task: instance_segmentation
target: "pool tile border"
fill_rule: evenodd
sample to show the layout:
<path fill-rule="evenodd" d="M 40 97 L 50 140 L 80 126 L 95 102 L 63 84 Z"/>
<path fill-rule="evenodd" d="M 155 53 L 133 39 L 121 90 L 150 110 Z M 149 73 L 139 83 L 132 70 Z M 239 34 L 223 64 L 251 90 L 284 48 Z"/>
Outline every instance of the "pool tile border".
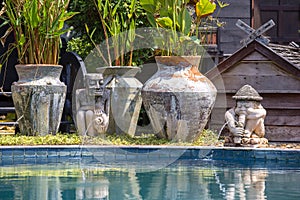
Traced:
<path fill-rule="evenodd" d="M 0 146 L 0 165 L 36 163 L 63 162 L 70 160 L 79 160 L 83 159 L 88 160 L 95 160 L 103 163 L 116 162 L 138 162 L 159 161 L 170 160 L 205 159 L 220 161 L 241 162 L 280 162 L 298 164 L 300 165 L 300 149 L 288 149 L 266 148 L 234 147 L 213 147 L 177 146 L 93 146 L 86 145 L 82 146 L 76 145 L 50 146 Z"/>

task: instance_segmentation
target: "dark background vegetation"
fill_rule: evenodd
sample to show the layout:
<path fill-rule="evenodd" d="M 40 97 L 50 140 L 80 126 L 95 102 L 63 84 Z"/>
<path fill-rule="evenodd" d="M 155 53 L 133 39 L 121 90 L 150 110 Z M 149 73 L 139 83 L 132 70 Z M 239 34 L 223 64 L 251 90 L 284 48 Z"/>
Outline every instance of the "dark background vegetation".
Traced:
<path fill-rule="evenodd" d="M 92 39 L 98 44 L 105 40 L 104 35 L 100 19 L 94 2 L 95 0 L 71 0 L 69 7 L 69 10 L 75 11 L 80 13 L 71 19 L 67 21 L 68 26 L 73 27 L 73 31 L 67 36 L 68 42 L 68 50 L 75 52 L 84 60 L 87 55 L 95 48 L 90 39 L 88 35 L 86 30 L 85 25 L 86 24 L 90 31 L 96 29 Z M 136 18 L 136 28 L 147 27 L 151 27 L 147 19 L 146 14 L 142 9 L 138 1 L 136 1 L 137 12 L 135 12 Z M 140 65 L 152 55 L 152 49 L 145 50 L 143 49 L 134 51 L 133 63 L 136 65 Z M 122 1 L 119 8 L 117 12 L 119 13 L 128 14 L 129 12 L 129 7 L 131 0 L 121 0 Z M 120 0 L 111 0 L 114 4 L 118 3 Z"/>

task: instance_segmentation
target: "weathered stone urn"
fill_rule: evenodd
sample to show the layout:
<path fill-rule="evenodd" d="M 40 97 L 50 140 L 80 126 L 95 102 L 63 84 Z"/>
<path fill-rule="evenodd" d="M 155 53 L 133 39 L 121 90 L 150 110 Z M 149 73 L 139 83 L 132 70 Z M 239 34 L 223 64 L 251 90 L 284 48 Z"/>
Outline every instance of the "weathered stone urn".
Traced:
<path fill-rule="evenodd" d="M 110 95 L 109 102 L 109 122 L 107 130 L 107 133 L 112 134 L 123 134 L 125 133 L 134 136 L 136 131 L 137 123 L 142 102 L 141 93 L 142 83 L 135 78 L 136 73 L 140 72 L 140 68 L 136 67 L 126 66 L 113 66 L 109 67 L 100 67 L 95 70 L 103 75 L 103 86 L 105 90 L 109 90 Z"/>
<path fill-rule="evenodd" d="M 29 65 L 15 65 L 19 78 L 18 82 L 14 82 L 11 87 L 12 95 L 18 119 L 19 127 L 22 134 L 29 135 L 36 135 L 57 134 L 60 123 L 66 94 L 66 85 L 60 81 L 60 75 L 63 67 L 59 65 L 39 65 L 31 64 Z"/>
<path fill-rule="evenodd" d="M 175 56 L 165 57 L 155 57 L 158 66 L 158 70 L 144 85 L 142 92 L 142 97 L 145 109 L 150 119 L 153 128 L 156 134 L 160 137 L 176 141 L 191 142 L 195 140 L 201 133 L 207 122 L 216 98 L 216 89 L 209 79 L 200 73 L 198 69 L 201 57 L 199 56 Z"/>

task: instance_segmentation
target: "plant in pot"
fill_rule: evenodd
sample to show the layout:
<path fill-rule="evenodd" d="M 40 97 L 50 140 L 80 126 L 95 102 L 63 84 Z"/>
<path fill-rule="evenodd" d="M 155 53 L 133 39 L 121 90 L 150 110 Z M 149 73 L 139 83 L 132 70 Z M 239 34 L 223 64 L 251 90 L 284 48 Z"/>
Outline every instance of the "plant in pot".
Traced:
<path fill-rule="evenodd" d="M 109 121 L 107 133 L 114 133 L 119 134 L 126 133 L 133 136 L 135 134 L 138 117 L 142 102 L 141 97 L 141 92 L 142 84 L 134 77 L 136 73 L 140 71 L 139 67 L 132 66 L 133 64 L 132 58 L 133 56 L 133 43 L 136 36 L 135 32 L 136 18 L 137 1 L 133 0 L 127 5 L 127 1 L 103 0 L 93 0 L 98 11 L 100 20 L 102 25 L 102 30 L 104 34 L 104 41 L 99 45 L 97 45 L 93 38 L 95 29 L 91 32 L 87 26 L 86 29 L 95 48 L 95 50 L 88 55 L 85 61 L 88 71 L 93 71 L 94 66 L 102 66 L 96 68 L 96 72 L 103 74 L 103 78 L 104 78 L 102 87 L 110 92 L 110 96 L 108 106 L 99 106 L 107 109 L 103 111 L 109 116 Z M 127 9 L 126 13 L 123 9 Z"/>
<path fill-rule="evenodd" d="M 58 65 L 60 45 L 60 36 L 69 30 L 63 29 L 65 21 L 77 13 L 71 12 L 67 12 L 68 0 L 4 0 L 1 15 L 4 21 L 3 25 L 8 23 L 10 27 L 1 39 L 3 42 L 10 33 L 14 35 L 14 43 L 10 46 L 18 51 L 18 65 L 15 66 L 19 77 L 18 82 L 13 83 L 11 90 L 21 133 L 28 135 L 40 135 L 53 134 L 57 133 L 59 126 L 65 99 L 66 87 L 59 79 L 62 68 L 62 66 Z"/>
<path fill-rule="evenodd" d="M 148 21 L 158 30 L 154 32 L 154 36 L 158 49 L 159 56 L 154 57 L 158 66 L 158 70 L 144 85 L 142 92 L 143 102 L 153 128 L 159 137 L 170 139 L 176 141 L 191 142 L 198 138 L 205 126 L 207 122 L 216 98 L 216 89 L 209 79 L 200 73 L 198 69 L 201 57 L 204 51 L 200 45 L 202 41 L 198 39 L 198 28 L 194 32 L 192 28 L 193 21 L 198 27 L 205 17 L 210 15 L 216 10 L 216 5 L 213 1 L 207 0 L 198 0 L 197 2 L 186 0 L 172 0 L 168 1 L 162 0 L 141 0 L 141 4 L 147 12 Z M 188 8 L 194 8 L 197 18 L 193 20 Z"/>

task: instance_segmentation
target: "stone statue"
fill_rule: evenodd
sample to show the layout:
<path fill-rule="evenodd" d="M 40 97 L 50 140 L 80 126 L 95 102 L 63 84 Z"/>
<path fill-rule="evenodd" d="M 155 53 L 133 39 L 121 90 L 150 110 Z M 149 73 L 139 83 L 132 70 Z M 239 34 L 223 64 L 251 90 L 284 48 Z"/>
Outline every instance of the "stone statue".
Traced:
<path fill-rule="evenodd" d="M 265 134 L 264 120 L 266 115 L 266 111 L 260 103 L 263 98 L 259 95 L 255 89 L 249 85 L 245 85 L 237 91 L 237 92 L 232 98 L 236 100 L 236 106 L 228 110 L 225 114 L 225 118 L 228 128 L 230 132 L 230 136 L 226 138 L 225 143 L 234 143 L 238 145 L 243 145 L 248 144 L 252 145 L 259 144 L 268 144 L 268 139 L 264 138 Z"/>
<path fill-rule="evenodd" d="M 103 78 L 101 74 L 92 74 L 90 73 L 85 75 L 85 88 L 76 90 L 76 121 L 77 127 L 79 134 L 84 135 L 86 134 L 92 136 L 106 132 L 108 125 L 109 120 L 108 119 L 107 109 L 108 99 L 109 95 L 107 95 L 104 89 L 105 85 L 103 83 Z"/>

